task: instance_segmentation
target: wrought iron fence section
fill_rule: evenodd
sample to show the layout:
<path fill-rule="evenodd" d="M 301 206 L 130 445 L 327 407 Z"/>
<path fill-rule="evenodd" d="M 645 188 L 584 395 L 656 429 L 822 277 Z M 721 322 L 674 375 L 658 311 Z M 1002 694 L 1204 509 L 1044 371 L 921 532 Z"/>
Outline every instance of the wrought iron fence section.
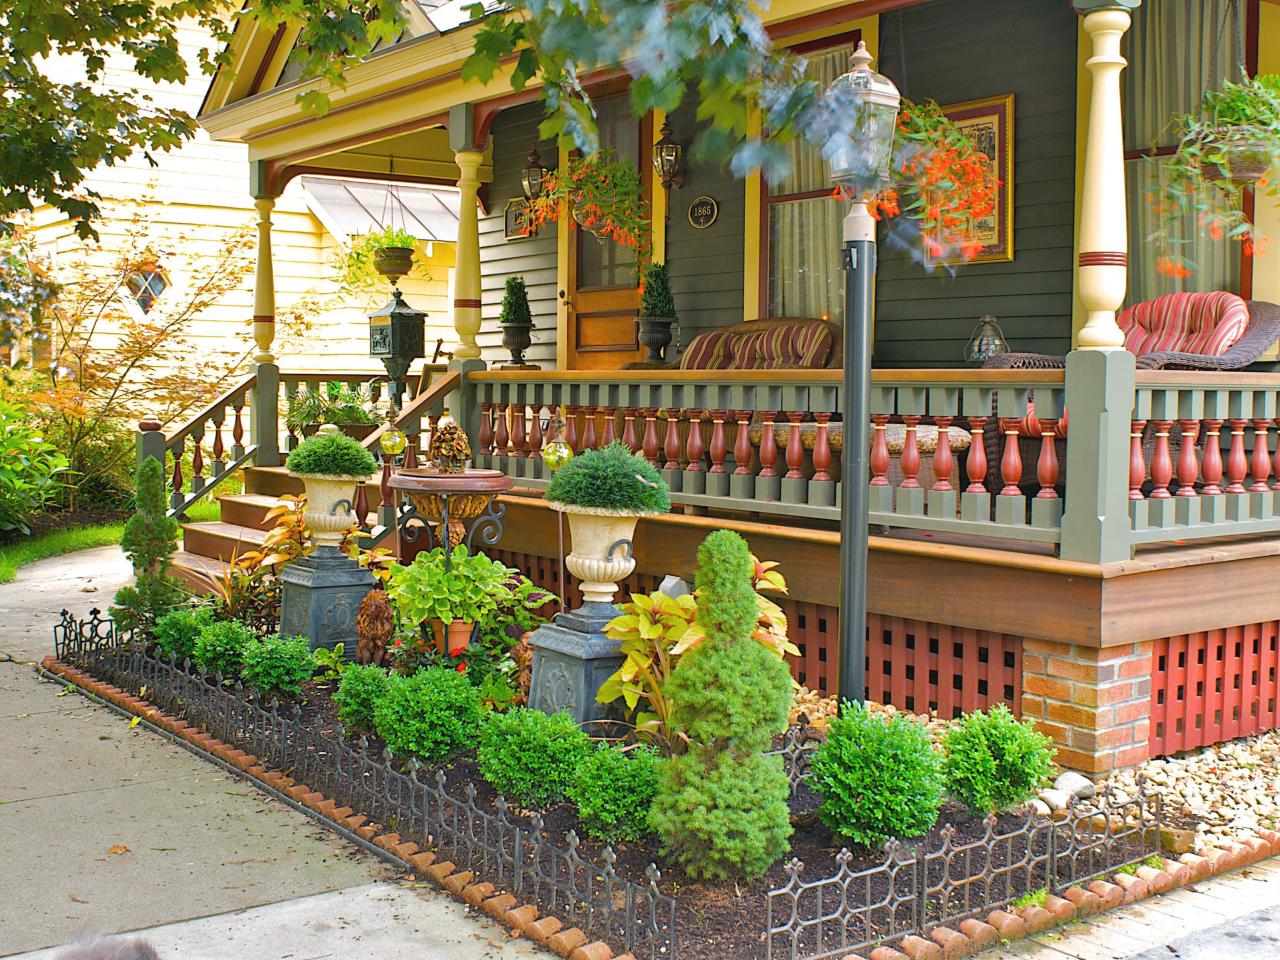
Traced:
<path fill-rule="evenodd" d="M 399 767 L 388 751 L 376 753 L 365 738 L 349 743 L 340 724 L 335 737 L 304 721 L 300 706 L 253 698 L 237 683 L 192 672 L 189 663 L 154 656 L 96 609 L 80 621 L 65 611 L 54 629 L 57 658 L 146 699 L 166 713 L 200 727 L 211 736 L 259 758 L 262 763 L 311 788 L 420 846 L 432 845 L 457 865 L 478 873 L 526 900 L 536 900 L 594 937 L 606 939 L 639 958 L 673 960 L 677 956 L 676 901 L 659 890 L 659 871 L 651 865 L 642 885 L 618 875 L 614 851 L 606 846 L 598 858 L 581 855 L 579 840 L 571 831 L 562 845 L 549 839 L 540 818 L 516 818 L 505 798 L 497 797 L 492 812 L 479 805 L 475 786 L 468 784 L 460 798 L 450 792 L 444 772 L 421 770 L 415 761 Z"/>
<path fill-rule="evenodd" d="M 823 742 L 823 738 L 817 735 L 808 722 L 807 717 L 801 714 L 797 723 L 790 726 L 783 736 L 782 743 L 778 749 L 768 752 L 772 755 L 782 755 L 790 786 L 791 796 L 795 796 L 802 783 L 811 776 L 811 759 Z"/>

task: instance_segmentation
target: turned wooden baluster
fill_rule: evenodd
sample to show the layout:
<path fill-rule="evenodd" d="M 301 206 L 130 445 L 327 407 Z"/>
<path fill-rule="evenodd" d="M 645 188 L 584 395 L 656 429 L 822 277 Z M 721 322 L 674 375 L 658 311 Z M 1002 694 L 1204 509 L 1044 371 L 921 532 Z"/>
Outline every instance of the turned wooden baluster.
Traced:
<path fill-rule="evenodd" d="M 637 412 L 636 408 L 627 407 L 623 409 L 623 429 L 621 441 L 632 453 L 638 453 L 642 450 L 637 436 L 636 425 Z"/>
<path fill-rule="evenodd" d="M 493 404 L 488 403 L 481 403 L 481 418 L 478 439 L 480 453 L 489 454 L 493 452 L 494 434 L 492 415 Z"/>
<path fill-rule="evenodd" d="M 644 408 L 643 413 L 645 425 L 641 449 L 646 460 L 656 468 L 659 464 L 659 455 L 660 447 L 656 423 L 658 411 L 656 408 Z"/>
<path fill-rule="evenodd" d="M 184 440 L 178 439 L 172 448 L 174 460 L 172 476 L 172 491 L 170 497 L 170 504 L 172 508 L 178 508 L 183 500 L 183 492 L 184 478 L 182 460 L 184 449 Z"/>
<path fill-rule="evenodd" d="M 1177 477 L 1179 482 L 1176 497 L 1198 497 L 1195 485 L 1199 472 L 1195 442 L 1198 436 L 1200 425 L 1198 420 L 1180 420 L 1181 446 L 1177 467 Z"/>
<path fill-rule="evenodd" d="M 805 412 L 788 412 L 786 415 L 791 424 L 789 430 L 786 448 L 786 462 L 789 469 L 785 475 L 785 479 L 804 479 L 803 467 L 804 463 L 804 451 L 800 424 L 805 416 Z"/>
<path fill-rule="evenodd" d="M 580 444 L 577 425 L 577 418 L 579 407 L 565 405 L 565 423 L 563 439 L 575 453 L 580 452 L 582 448 Z"/>
<path fill-rule="evenodd" d="M 544 439 L 541 417 L 542 406 L 538 404 L 530 406 L 531 413 L 528 440 L 528 459 L 541 459 Z"/>
<path fill-rule="evenodd" d="M 1254 419 L 1252 422 L 1254 430 L 1254 447 L 1251 471 L 1253 482 L 1249 488 L 1250 492 L 1267 492 L 1270 488 L 1268 481 L 1271 471 L 1271 458 L 1269 450 L 1269 440 L 1268 433 L 1270 425 L 1270 421 L 1266 419 Z"/>
<path fill-rule="evenodd" d="M 617 412 L 616 408 L 606 407 L 601 407 L 601 412 L 603 416 L 603 430 L 601 440 L 601 446 L 607 446 L 614 442 L 616 438 L 616 416 Z"/>
<path fill-rule="evenodd" d="M 904 445 L 900 463 L 904 478 L 900 487 L 912 489 L 920 487 L 918 476 L 921 465 L 921 459 L 918 446 L 917 430 L 921 417 L 917 415 L 908 415 L 902 417 L 905 428 Z"/>
<path fill-rule="evenodd" d="M 1141 489 L 1146 477 L 1146 466 L 1142 443 L 1143 433 L 1146 426 L 1146 420 L 1131 420 L 1130 437 L 1129 493 L 1128 498 L 1132 501 L 1141 501 L 1146 500 Z"/>
<path fill-rule="evenodd" d="M 1245 453 L 1244 442 L 1244 434 L 1247 420 L 1241 419 L 1233 419 L 1229 421 L 1231 429 L 1231 438 L 1226 467 L 1228 481 L 1227 494 L 1243 494 L 1247 492 L 1243 484 L 1248 468 L 1248 461 Z"/>
<path fill-rule="evenodd" d="M 1016 418 L 1000 418 L 1000 426 L 1004 436 L 1004 449 L 1001 461 L 1001 478 L 1004 484 L 1000 492 L 1000 496 L 1019 496 L 1021 492 L 1019 485 L 1022 476 L 1023 466 L 1018 439 L 1020 420 Z"/>
<path fill-rule="evenodd" d="M 599 445 L 597 437 L 596 426 L 596 409 L 591 407 L 583 407 L 584 415 L 584 430 L 582 436 L 582 444 L 583 450 L 593 450 L 598 449 Z"/>
<path fill-rule="evenodd" d="M 735 412 L 735 416 L 737 427 L 734 446 L 734 453 L 736 464 L 734 475 L 739 476 L 749 476 L 751 472 L 751 466 L 753 451 L 750 434 L 751 411 L 740 410 Z"/>
<path fill-rule="evenodd" d="M 366 487 L 366 482 L 361 481 L 357 485 L 356 493 L 352 508 L 357 517 L 357 529 L 363 532 L 369 529 L 367 519 L 369 511 L 369 505 Z"/>
<path fill-rule="evenodd" d="M 1037 464 L 1037 479 L 1042 487 L 1035 497 L 1038 499 L 1059 499 L 1055 488 L 1059 475 L 1059 464 L 1056 450 L 1055 437 L 1058 421 L 1054 419 L 1041 419 L 1041 448 Z"/>
<path fill-rule="evenodd" d="M 984 435 L 988 417 L 967 417 L 971 433 L 971 440 L 966 462 L 966 471 L 969 482 L 965 492 L 979 494 L 986 493 L 985 481 L 987 472 L 989 466 L 985 448 Z"/>
<path fill-rule="evenodd" d="M 203 444 L 205 429 L 205 424 L 202 420 L 194 427 L 191 435 L 193 444 L 193 467 L 192 488 L 193 492 L 201 489 L 205 486 Z"/>
<path fill-rule="evenodd" d="M 1277 433 L 1277 445 L 1275 450 L 1273 463 L 1276 480 L 1272 485 L 1272 489 L 1280 492 L 1280 432 Z M 1280 428 L 1280 417 L 1272 421 Z"/>
<path fill-rule="evenodd" d="M 212 446 L 213 464 L 214 475 L 221 475 L 225 468 L 225 448 L 223 443 L 222 432 L 225 414 L 224 409 L 220 408 L 212 419 L 214 429 Z"/>
<path fill-rule="evenodd" d="M 1203 488 L 1201 493 L 1205 496 L 1219 496 L 1224 494 L 1220 484 L 1223 474 L 1223 465 L 1220 447 L 1220 433 L 1224 420 L 1205 420 L 1205 450 L 1202 468 Z"/>
<path fill-rule="evenodd" d="M 381 503 L 383 508 L 393 503 L 392 492 L 390 485 L 390 480 L 392 475 L 393 455 L 386 453 L 381 453 L 382 469 L 379 481 L 379 488 Z"/>
<path fill-rule="evenodd" d="M 244 398 L 238 398 L 233 404 L 233 422 L 232 429 L 233 449 L 233 459 L 240 459 L 244 454 L 243 440 L 244 436 L 244 430 L 242 416 L 244 405 Z"/>
<path fill-rule="evenodd" d="M 412 437 L 408 437 L 406 447 L 403 456 L 403 468 L 408 471 L 417 470 L 419 465 L 418 460 L 418 439 Z"/>
<path fill-rule="evenodd" d="M 495 432 L 494 439 L 496 456 L 509 456 L 509 432 L 508 419 L 509 407 L 505 405 L 495 405 Z"/>
<path fill-rule="evenodd" d="M 932 490 L 940 492 L 948 492 L 954 490 L 951 480 L 954 464 L 954 460 L 950 445 L 949 431 L 953 418 L 949 416 L 934 417 L 937 428 L 937 437 L 933 459 L 933 465 L 935 480 Z"/>
<path fill-rule="evenodd" d="M 884 414 L 876 414 L 871 417 L 873 425 L 872 442 L 870 456 L 870 466 L 872 474 L 870 485 L 875 486 L 889 486 L 890 482 L 887 476 L 891 463 L 891 456 L 888 448 L 886 431 L 891 416 Z M 849 451 L 845 451 L 846 457 Z"/>
<path fill-rule="evenodd" d="M 525 425 L 526 409 L 524 404 L 512 402 L 509 407 L 511 426 L 512 457 L 524 459 L 527 455 L 525 444 Z"/>
<path fill-rule="evenodd" d="M 681 445 L 678 433 L 678 423 L 679 411 L 675 409 L 667 409 L 667 429 L 664 441 L 664 451 L 666 458 L 664 469 L 676 470 L 680 468 L 679 459 L 681 451 Z"/>
<path fill-rule="evenodd" d="M 760 464 L 759 477 L 766 478 L 773 478 L 777 476 L 774 467 L 777 461 L 777 449 L 775 431 L 775 412 L 769 411 L 762 414 L 762 435 L 759 454 Z"/>
<path fill-rule="evenodd" d="M 814 413 L 816 424 L 815 442 L 812 455 L 814 469 L 813 482 L 829 482 L 833 479 L 828 472 L 832 459 L 829 437 L 829 420 L 833 414 L 826 412 Z"/>
<path fill-rule="evenodd" d="M 685 453 L 687 462 L 685 469 L 694 472 L 702 472 L 706 469 L 703 462 L 704 444 L 702 433 L 702 421 L 704 414 L 704 410 L 693 410 L 688 412 L 690 420 Z"/>
<path fill-rule="evenodd" d="M 1156 432 L 1154 452 L 1151 467 L 1151 477 L 1153 484 L 1152 499 L 1170 499 L 1171 494 L 1168 488 L 1172 478 L 1173 470 L 1169 440 L 1169 433 L 1173 420 L 1152 420 Z"/>
<path fill-rule="evenodd" d="M 709 453 L 711 465 L 709 473 L 722 474 L 726 472 L 725 463 L 728 452 L 727 440 L 724 425 L 728 412 L 722 410 L 710 411 L 712 419 L 712 426 L 709 449 Z"/>

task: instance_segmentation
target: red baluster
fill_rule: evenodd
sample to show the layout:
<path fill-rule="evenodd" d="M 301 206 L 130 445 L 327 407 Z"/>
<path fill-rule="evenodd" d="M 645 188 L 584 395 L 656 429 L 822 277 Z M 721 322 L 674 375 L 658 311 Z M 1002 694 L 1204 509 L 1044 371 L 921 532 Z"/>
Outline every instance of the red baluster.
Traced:
<path fill-rule="evenodd" d="M 908 415 L 902 417 L 905 429 L 904 444 L 900 462 L 904 478 L 899 488 L 919 489 L 920 484 L 917 478 L 921 465 L 921 460 L 918 445 L 917 430 L 921 417 L 916 415 Z"/>
<path fill-rule="evenodd" d="M 762 436 L 759 455 L 760 463 L 759 477 L 772 478 L 777 476 L 774 467 L 777 461 L 777 450 L 774 426 L 776 414 L 771 411 L 763 414 Z"/>
<path fill-rule="evenodd" d="M 193 452 L 193 488 L 202 487 L 204 479 L 204 459 L 202 447 L 205 429 L 205 425 L 202 421 L 192 432 Z"/>
<path fill-rule="evenodd" d="M 1220 447 L 1220 432 L 1224 420 L 1205 420 L 1205 450 L 1202 469 L 1203 485 L 1202 494 L 1206 496 L 1220 496 L 1223 492 L 1220 484 L 1223 474 L 1223 465 Z"/>
<path fill-rule="evenodd" d="M 1173 421 L 1169 420 L 1152 420 L 1156 432 L 1154 452 L 1151 467 L 1151 477 L 1154 487 L 1151 495 L 1153 499 L 1170 499 L 1171 495 L 1168 488 L 1172 478 L 1173 469 L 1169 441 L 1169 431 Z"/>
<path fill-rule="evenodd" d="M 1020 420 L 1016 418 L 1000 418 L 1000 426 L 1004 436 L 1004 449 L 1001 461 L 1001 476 L 1004 486 L 1000 492 L 1000 496 L 1017 496 L 1021 494 L 1020 485 L 1023 467 L 1018 439 Z"/>
<path fill-rule="evenodd" d="M 1141 489 L 1146 477 L 1146 465 L 1142 442 L 1143 433 L 1147 422 L 1143 420 L 1131 420 L 1131 430 L 1129 480 L 1130 488 L 1128 498 L 1132 501 L 1141 501 L 1146 500 Z"/>
<path fill-rule="evenodd" d="M 872 475 L 870 486 L 890 486 L 887 474 L 891 465 L 891 457 L 887 443 L 887 427 L 890 417 L 884 414 L 876 414 L 871 417 L 873 425 L 872 445 L 870 455 L 870 464 Z M 846 449 L 843 454 L 847 457 L 851 453 Z"/>
<path fill-rule="evenodd" d="M 531 407 L 531 414 L 528 438 L 528 459 L 541 459 L 544 439 L 541 417 L 541 406 L 536 404 Z"/>
<path fill-rule="evenodd" d="M 634 453 L 639 453 L 642 447 L 638 441 L 635 422 L 637 415 L 636 409 L 628 407 L 623 409 L 623 429 L 621 443 Z"/>
<path fill-rule="evenodd" d="M 942 492 L 948 492 L 954 489 L 951 480 L 954 464 L 954 460 L 950 446 L 949 429 L 953 418 L 949 416 L 934 417 L 937 428 L 937 435 L 933 460 L 935 480 L 932 490 Z"/>
<path fill-rule="evenodd" d="M 511 431 L 512 456 L 518 458 L 525 458 L 527 454 L 525 435 L 525 404 L 512 403 L 509 408 Z"/>
<path fill-rule="evenodd" d="M 602 446 L 607 446 L 614 442 L 616 438 L 616 414 L 617 412 L 615 408 L 600 408 L 603 415 L 603 432 L 601 442 Z"/>
<path fill-rule="evenodd" d="M 495 447 L 495 455 L 500 456 L 509 456 L 509 438 L 508 421 L 509 407 L 505 405 L 496 405 L 495 410 L 495 433 L 494 437 Z"/>
<path fill-rule="evenodd" d="M 418 469 L 418 440 L 409 437 L 403 456 L 403 469 L 407 471 L 412 471 Z M 505 453 L 505 449 L 501 453 Z"/>
<path fill-rule="evenodd" d="M 237 457 L 240 455 L 239 450 L 243 443 L 244 431 L 242 416 L 244 401 L 240 398 L 233 407 L 233 415 L 232 438 Z"/>
<path fill-rule="evenodd" d="M 736 464 L 734 475 L 741 476 L 749 476 L 751 472 L 751 463 L 753 455 L 753 449 L 750 437 L 750 427 L 751 411 L 735 411 L 737 427 L 734 446 L 734 453 Z"/>
<path fill-rule="evenodd" d="M 804 453 L 800 423 L 805 416 L 804 412 L 788 412 L 786 415 L 791 425 L 789 430 L 786 448 L 786 461 L 789 469 L 784 478 L 789 479 L 804 479 L 804 474 L 802 468 L 804 464 Z"/>
<path fill-rule="evenodd" d="M 1042 487 L 1035 497 L 1038 499 L 1059 499 L 1055 488 L 1059 475 L 1059 466 L 1055 443 L 1056 430 L 1058 421 L 1054 419 L 1041 419 L 1040 423 L 1041 431 L 1041 448 L 1037 464 L 1037 479 Z"/>
<path fill-rule="evenodd" d="M 1179 420 L 1181 431 L 1181 445 L 1177 468 L 1179 486 L 1175 494 L 1179 497 L 1197 497 L 1195 483 L 1199 474 L 1195 444 L 1199 431 L 1199 422 L 1195 420 Z"/>
<path fill-rule="evenodd" d="M 725 461 L 728 451 L 724 423 L 728 411 L 711 411 L 712 427 L 709 449 L 711 465 L 709 473 L 722 474 L 726 472 Z"/>
<path fill-rule="evenodd" d="M 584 431 L 582 437 L 582 445 L 584 450 L 593 450 L 598 449 L 599 445 L 597 437 L 596 426 L 596 413 L 595 409 L 588 407 L 584 408 Z"/>
<path fill-rule="evenodd" d="M 643 412 L 645 423 L 644 433 L 641 448 L 644 456 L 650 464 L 657 467 L 659 463 L 659 454 L 660 448 L 656 424 L 656 419 L 658 411 L 654 408 L 646 408 Z"/>
<path fill-rule="evenodd" d="M 988 463 L 985 449 L 984 434 L 988 417 L 967 417 L 971 433 L 971 440 L 966 463 L 966 471 L 969 481 L 966 492 L 979 494 L 987 492 L 985 485 Z"/>
<path fill-rule="evenodd" d="M 1244 433 L 1247 421 L 1243 419 L 1233 419 L 1229 421 L 1231 429 L 1231 438 L 1226 467 L 1228 481 L 1227 494 L 1242 494 L 1246 492 L 1243 482 L 1247 472 L 1248 463 L 1244 447 Z"/>
<path fill-rule="evenodd" d="M 703 410 L 690 410 L 690 419 L 686 449 L 687 464 L 685 469 L 694 472 L 703 472 L 705 468 L 703 462 L 704 447 L 702 433 L 702 421 L 704 414 Z"/>
<path fill-rule="evenodd" d="M 579 407 L 566 405 L 564 440 L 576 454 L 583 449 L 579 441 L 577 422 Z"/>
<path fill-rule="evenodd" d="M 389 484 L 392 474 L 392 467 L 393 455 L 382 453 L 382 471 L 379 484 L 381 503 L 385 505 L 392 503 L 392 492 Z"/>
<path fill-rule="evenodd" d="M 357 528 L 362 531 L 367 531 L 369 528 L 367 521 L 367 517 L 369 512 L 369 506 L 365 482 L 358 482 L 354 503 L 352 508 L 356 515 L 357 519 Z"/>
<path fill-rule="evenodd" d="M 1274 455 L 1274 472 L 1276 479 L 1271 488 L 1280 492 L 1280 432 L 1277 433 L 1277 446 Z M 1273 422 L 1280 428 L 1280 418 L 1276 418 Z"/>
<path fill-rule="evenodd" d="M 481 453 L 488 454 L 493 452 L 494 436 L 492 413 L 493 405 L 488 403 L 481 403 L 481 409 L 482 413 L 478 439 Z"/>
<path fill-rule="evenodd" d="M 666 458 L 664 469 L 675 470 L 680 468 L 679 459 L 681 452 L 681 445 L 678 430 L 679 411 L 675 409 L 667 409 L 667 429 L 664 441 L 664 451 Z"/>
<path fill-rule="evenodd" d="M 828 432 L 831 413 L 820 412 L 813 415 L 817 425 L 813 453 L 814 474 L 812 480 L 816 482 L 830 482 L 832 478 L 828 472 L 832 458 Z"/>
<path fill-rule="evenodd" d="M 222 430 L 224 419 L 224 411 L 220 409 L 213 420 L 214 430 L 212 448 L 214 463 L 216 472 L 221 472 L 225 459 L 225 450 L 222 437 Z"/>
<path fill-rule="evenodd" d="M 182 462 L 183 448 L 183 444 L 180 440 L 173 449 L 174 457 L 174 466 L 172 474 L 172 490 L 174 495 L 180 500 L 184 485 L 184 476 Z"/>
<path fill-rule="evenodd" d="M 1268 433 L 1271 421 L 1264 419 L 1254 419 L 1252 422 L 1254 430 L 1254 447 L 1251 470 L 1253 482 L 1249 488 L 1250 492 L 1267 492 L 1270 488 L 1268 481 L 1271 470 L 1271 460 Z"/>

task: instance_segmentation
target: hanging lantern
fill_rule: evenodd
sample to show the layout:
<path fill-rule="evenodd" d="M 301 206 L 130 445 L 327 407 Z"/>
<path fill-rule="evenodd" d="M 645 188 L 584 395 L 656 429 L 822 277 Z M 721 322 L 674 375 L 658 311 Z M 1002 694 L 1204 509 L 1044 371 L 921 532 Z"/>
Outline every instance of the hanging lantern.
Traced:
<path fill-rule="evenodd" d="M 669 121 L 665 120 L 661 129 L 661 137 L 653 146 L 653 165 L 665 190 L 669 190 L 673 187 L 684 187 L 686 180 L 682 166 L 683 148 L 674 138 Z"/>
<path fill-rule="evenodd" d="M 1009 346 L 995 316 L 988 314 L 980 318 L 965 348 L 964 358 L 967 363 L 973 366 L 981 366 L 994 357 L 1009 352 Z"/>
<path fill-rule="evenodd" d="M 870 69 L 873 58 L 861 40 L 851 58 L 851 70 L 834 81 L 828 91 L 852 100 L 853 120 L 847 141 L 827 150 L 826 156 L 831 168 L 831 180 L 859 197 L 875 193 L 889 180 L 894 137 L 901 95 L 891 80 Z"/>
<path fill-rule="evenodd" d="M 528 163 L 521 173 L 521 183 L 524 196 L 528 201 L 539 199 L 548 170 L 542 166 L 535 141 L 531 147 L 528 157 Z"/>

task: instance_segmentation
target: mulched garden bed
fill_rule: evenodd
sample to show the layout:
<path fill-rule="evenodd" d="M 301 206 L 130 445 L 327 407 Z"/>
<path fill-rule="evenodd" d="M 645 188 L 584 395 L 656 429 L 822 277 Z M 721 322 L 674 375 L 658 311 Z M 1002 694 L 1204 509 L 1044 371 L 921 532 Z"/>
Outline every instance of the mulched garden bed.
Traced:
<path fill-rule="evenodd" d="M 132 510 L 121 508 L 105 508 L 92 510 L 68 511 L 55 513 L 39 514 L 32 518 L 30 525 L 31 531 L 30 537 L 17 530 L 0 531 L 0 546 L 4 546 L 41 536 L 51 532 L 82 527 L 107 525 L 125 522 L 132 514 Z"/>

